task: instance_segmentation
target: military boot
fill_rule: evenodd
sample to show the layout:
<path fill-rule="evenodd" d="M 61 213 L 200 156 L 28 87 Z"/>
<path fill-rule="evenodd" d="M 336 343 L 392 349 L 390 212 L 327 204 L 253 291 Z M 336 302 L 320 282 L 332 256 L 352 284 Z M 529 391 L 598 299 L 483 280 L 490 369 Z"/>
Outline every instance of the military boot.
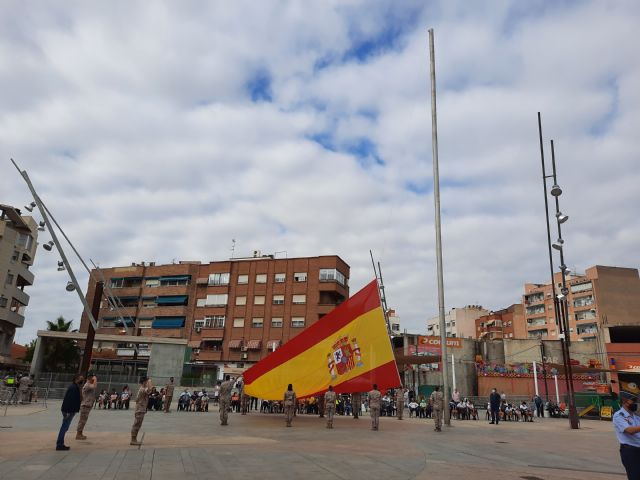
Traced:
<path fill-rule="evenodd" d="M 137 434 L 136 436 L 132 435 L 131 438 L 130 445 L 137 446 L 141 445 L 141 442 L 138 442 L 137 439 Z"/>
<path fill-rule="evenodd" d="M 83 435 L 82 431 L 78 431 L 76 434 L 76 440 L 86 440 L 87 438 L 87 437 Z"/>

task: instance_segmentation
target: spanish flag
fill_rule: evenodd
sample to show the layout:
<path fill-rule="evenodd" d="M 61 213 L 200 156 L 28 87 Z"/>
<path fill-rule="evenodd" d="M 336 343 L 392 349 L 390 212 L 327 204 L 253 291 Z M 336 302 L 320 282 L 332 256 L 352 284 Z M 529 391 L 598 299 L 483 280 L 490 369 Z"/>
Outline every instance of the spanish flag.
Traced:
<path fill-rule="evenodd" d="M 382 310 L 377 284 L 374 280 L 348 300 L 252 367 L 244 372 L 245 394 L 268 400 L 280 400 L 289 383 L 293 385 L 299 399 L 325 392 L 331 384 L 337 393 L 368 392 L 376 382 L 380 390 L 399 387 L 401 383 Z"/>

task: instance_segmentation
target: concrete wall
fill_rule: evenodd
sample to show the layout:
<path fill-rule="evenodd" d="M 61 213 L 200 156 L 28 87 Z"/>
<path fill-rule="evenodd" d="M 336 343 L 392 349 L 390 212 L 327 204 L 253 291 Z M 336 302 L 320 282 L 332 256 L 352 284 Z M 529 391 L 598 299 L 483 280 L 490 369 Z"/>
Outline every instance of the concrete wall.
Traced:
<path fill-rule="evenodd" d="M 177 379 L 181 378 L 183 369 L 186 345 L 156 344 L 151 344 L 151 353 L 148 366 L 148 375 L 155 383 L 160 382 L 166 382 L 170 376 Z"/>
<path fill-rule="evenodd" d="M 496 344 L 503 343 L 504 355 L 504 359 L 499 356 L 495 359 L 489 356 L 484 360 L 490 363 L 504 363 L 508 364 L 517 363 L 530 363 L 534 361 L 539 362 L 542 360 L 541 356 L 540 341 L 536 339 L 529 340 L 513 340 L 502 342 L 492 342 Z M 576 360 L 581 364 L 588 364 L 589 359 L 598 359 L 602 356 L 598 354 L 598 346 L 597 342 L 586 342 L 572 342 L 570 348 L 570 354 L 572 359 Z M 545 361 L 551 363 L 562 363 L 561 341 L 557 340 L 548 340 L 543 342 L 544 346 Z"/>

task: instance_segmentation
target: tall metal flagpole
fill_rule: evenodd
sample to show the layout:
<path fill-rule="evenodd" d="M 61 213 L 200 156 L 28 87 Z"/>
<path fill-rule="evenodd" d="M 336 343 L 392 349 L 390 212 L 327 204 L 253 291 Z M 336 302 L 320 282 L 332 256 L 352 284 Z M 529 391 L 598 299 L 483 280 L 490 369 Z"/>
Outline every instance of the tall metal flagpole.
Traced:
<path fill-rule="evenodd" d="M 444 297 L 443 272 L 440 205 L 439 172 L 437 130 L 436 93 L 435 59 L 434 46 L 434 33 L 433 29 L 429 29 L 430 72 L 431 86 L 432 139 L 434 196 L 435 218 L 436 250 L 438 293 L 439 317 L 442 356 L 441 360 L 443 379 L 444 411 L 444 421 L 446 425 L 450 425 L 449 405 L 450 393 L 448 373 L 445 314 Z"/>

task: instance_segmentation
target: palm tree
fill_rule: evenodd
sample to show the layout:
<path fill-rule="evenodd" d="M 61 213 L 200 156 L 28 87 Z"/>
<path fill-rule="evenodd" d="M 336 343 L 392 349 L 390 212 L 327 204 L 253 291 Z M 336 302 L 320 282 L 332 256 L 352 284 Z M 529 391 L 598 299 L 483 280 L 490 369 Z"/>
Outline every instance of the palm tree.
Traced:
<path fill-rule="evenodd" d="M 77 368 L 80 352 L 80 350 L 75 340 L 58 338 L 52 338 L 47 340 L 44 356 L 44 363 L 53 370 L 73 371 Z M 72 326 L 73 321 L 66 321 L 61 315 L 55 322 L 47 321 L 47 330 L 61 332 L 69 332 Z"/>

